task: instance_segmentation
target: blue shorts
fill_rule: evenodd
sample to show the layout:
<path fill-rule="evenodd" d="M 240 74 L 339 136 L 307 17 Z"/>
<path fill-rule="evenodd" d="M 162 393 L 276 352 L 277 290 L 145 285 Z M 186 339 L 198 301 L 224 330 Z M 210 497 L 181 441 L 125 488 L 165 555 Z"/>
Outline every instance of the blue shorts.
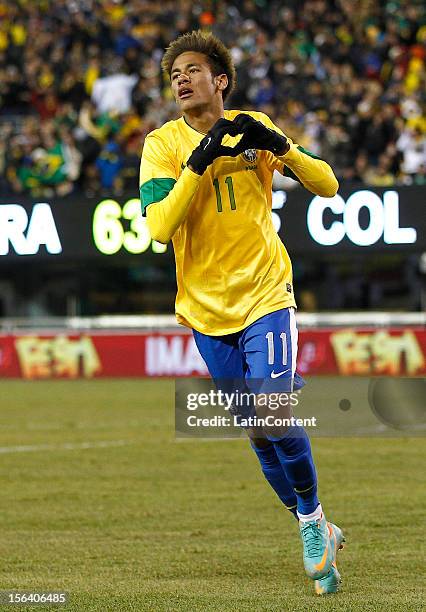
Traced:
<path fill-rule="evenodd" d="M 285 308 L 264 316 L 241 331 L 232 334 L 220 336 L 209 336 L 193 330 L 194 338 L 199 351 L 205 362 L 212 377 L 215 381 L 232 379 L 236 381 L 243 380 L 250 390 L 263 393 L 278 390 L 285 392 L 291 392 L 299 389 L 305 385 L 305 381 L 296 371 L 298 333 L 296 323 L 294 308 Z"/>

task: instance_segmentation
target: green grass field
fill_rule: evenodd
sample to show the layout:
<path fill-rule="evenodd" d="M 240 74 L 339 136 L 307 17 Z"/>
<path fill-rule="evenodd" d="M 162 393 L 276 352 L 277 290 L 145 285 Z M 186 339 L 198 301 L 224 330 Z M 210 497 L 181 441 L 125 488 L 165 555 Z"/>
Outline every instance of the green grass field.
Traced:
<path fill-rule="evenodd" d="M 257 461 L 245 440 L 212 441 L 174 440 L 173 383 L 169 381 L 117 380 L 109 381 L 0 382 L 1 528 L 0 590 L 67 591 L 71 602 L 66 606 L 2 606 L 3 610 L 142 611 L 158 612 L 257 611 L 322 611 L 403 612 L 425 610 L 422 577 L 424 573 L 424 468 L 425 449 L 423 439 L 384 439 L 374 438 L 314 439 L 313 446 L 320 478 L 320 498 L 329 518 L 344 528 L 348 546 L 338 555 L 343 581 L 341 594 L 324 598 L 314 596 L 312 582 L 304 576 L 297 522 L 283 509 L 261 475 Z"/>

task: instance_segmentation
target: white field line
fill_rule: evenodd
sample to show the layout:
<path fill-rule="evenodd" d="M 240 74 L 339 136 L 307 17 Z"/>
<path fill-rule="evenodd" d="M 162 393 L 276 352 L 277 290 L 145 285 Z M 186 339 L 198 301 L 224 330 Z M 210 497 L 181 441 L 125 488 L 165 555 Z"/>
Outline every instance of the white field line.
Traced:
<path fill-rule="evenodd" d="M 246 441 L 247 437 L 242 433 L 241 437 L 205 437 L 207 438 L 192 436 L 187 436 L 189 437 L 184 436 L 180 437 L 176 436 L 175 435 L 174 442 L 182 443 L 191 442 L 220 442 L 229 441 L 233 442 L 240 441 Z"/>
<path fill-rule="evenodd" d="M 104 448 L 125 446 L 131 444 L 131 442 L 126 440 L 117 440 L 113 441 L 106 441 L 74 443 L 52 444 L 27 445 L 11 446 L 6 446 L 0 447 L 0 454 L 16 453 L 23 452 L 51 451 L 70 450 L 79 450 L 99 448 Z"/>

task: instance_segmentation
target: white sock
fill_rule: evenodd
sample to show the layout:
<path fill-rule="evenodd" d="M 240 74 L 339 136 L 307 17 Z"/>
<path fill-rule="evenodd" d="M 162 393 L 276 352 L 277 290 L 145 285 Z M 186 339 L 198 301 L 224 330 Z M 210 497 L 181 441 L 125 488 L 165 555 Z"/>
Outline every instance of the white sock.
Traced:
<path fill-rule="evenodd" d="M 298 512 L 297 513 L 299 520 L 304 521 L 308 521 L 317 520 L 321 518 L 322 514 L 322 507 L 320 503 L 319 503 L 317 507 L 312 513 L 305 515 Z"/>

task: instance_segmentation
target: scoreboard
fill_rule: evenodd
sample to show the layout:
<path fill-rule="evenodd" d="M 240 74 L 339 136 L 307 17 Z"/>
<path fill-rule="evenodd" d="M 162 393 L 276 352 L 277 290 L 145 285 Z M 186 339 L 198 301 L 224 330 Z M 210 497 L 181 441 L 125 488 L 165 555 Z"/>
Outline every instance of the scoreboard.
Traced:
<path fill-rule="evenodd" d="M 152 240 L 145 219 L 141 214 L 139 198 L 131 193 L 118 197 L 89 197 L 82 195 L 73 195 L 63 198 L 33 200 L 21 195 L 0 198 L 0 266 L 7 263 L 34 260 L 105 260 L 116 258 L 122 261 L 149 258 L 151 262 L 172 257 L 172 248 Z M 272 215 L 275 227 L 291 255 L 305 255 L 384 252 L 397 253 L 426 251 L 426 187 L 366 188 L 344 183 L 335 198 L 320 198 L 301 188 L 290 191 L 273 191 Z"/>

